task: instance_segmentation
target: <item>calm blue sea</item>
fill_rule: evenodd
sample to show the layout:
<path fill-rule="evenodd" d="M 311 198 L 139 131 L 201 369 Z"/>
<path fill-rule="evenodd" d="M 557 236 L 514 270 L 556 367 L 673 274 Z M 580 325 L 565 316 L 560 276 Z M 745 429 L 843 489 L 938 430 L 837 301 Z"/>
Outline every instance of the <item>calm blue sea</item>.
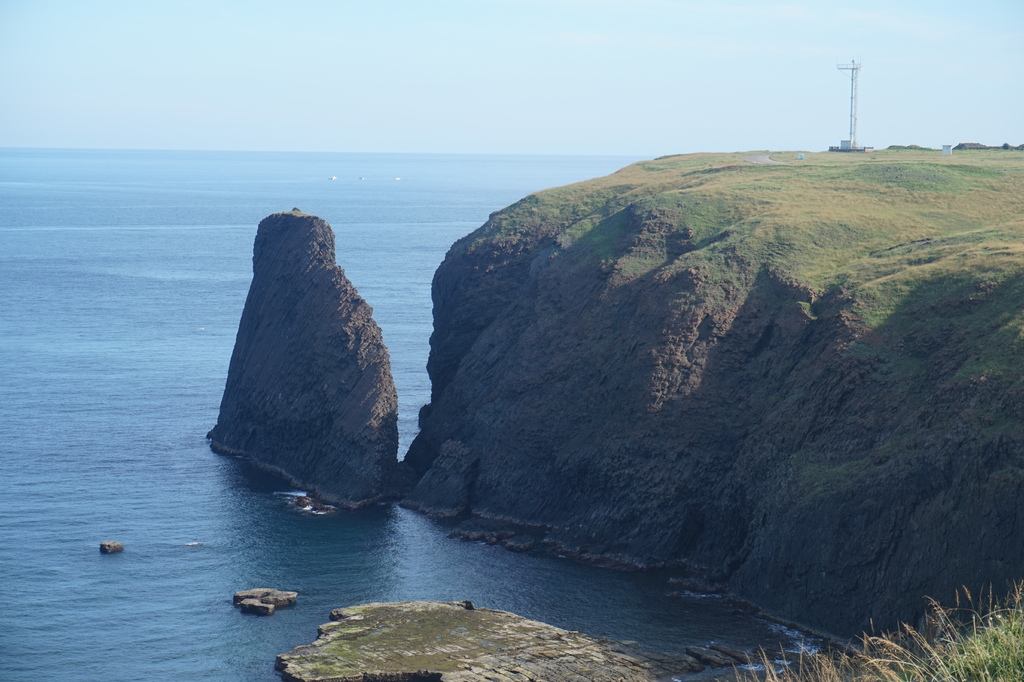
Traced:
<path fill-rule="evenodd" d="M 0 679 L 105 680 L 275 680 L 274 655 L 311 641 L 332 608 L 363 602 L 417 599 L 465 599 L 589 633 L 630 639 L 668 650 L 715 641 L 742 648 L 786 637 L 767 622 L 737 616 L 716 599 L 668 597 L 667 573 L 621 574 L 559 559 L 448 539 L 445 524 L 390 505 L 327 516 L 306 515 L 287 506 L 288 487 L 209 450 L 205 435 L 215 422 L 235 334 L 250 279 L 252 243 L 258 221 L 272 212 L 297 208 L 330 221 L 337 235 L 338 262 L 374 310 L 390 352 L 400 399 L 402 448 L 415 436 L 415 412 L 430 397 L 425 367 L 431 325 L 429 279 L 451 243 L 484 222 L 490 213 L 536 190 L 608 174 L 635 158 L 43 150 L 0 149 L 0 575 L 6 596 L 0 611 Z M 267 619 L 242 615 L 230 605 L 233 591 L 262 586 L 298 590 L 298 604 Z M 121 540 L 127 551 L 107 556 L 97 552 L 100 540 Z"/>

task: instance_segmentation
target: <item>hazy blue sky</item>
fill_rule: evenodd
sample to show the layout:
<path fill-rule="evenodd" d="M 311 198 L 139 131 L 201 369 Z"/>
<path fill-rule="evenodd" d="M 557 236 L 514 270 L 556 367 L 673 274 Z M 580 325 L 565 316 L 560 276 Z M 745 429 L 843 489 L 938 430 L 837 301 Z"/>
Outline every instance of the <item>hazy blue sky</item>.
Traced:
<path fill-rule="evenodd" d="M 228 1 L 0 0 L 0 146 L 187 149 L 614 154 L 649 156 L 685 152 L 759 149 L 820 150 L 848 136 L 849 80 L 835 63 L 862 60 L 858 139 L 866 145 L 1024 142 L 1024 0 L 868 0 L 839 2 L 720 0 L 346 0 Z"/>

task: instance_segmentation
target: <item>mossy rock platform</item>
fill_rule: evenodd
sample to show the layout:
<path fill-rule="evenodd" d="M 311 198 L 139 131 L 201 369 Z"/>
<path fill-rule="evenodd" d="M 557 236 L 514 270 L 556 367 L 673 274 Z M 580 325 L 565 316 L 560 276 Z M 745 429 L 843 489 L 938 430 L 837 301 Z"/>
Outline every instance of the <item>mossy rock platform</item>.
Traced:
<path fill-rule="evenodd" d="M 506 682 L 526 682 L 530 680 L 586 680 L 594 682 L 666 680 L 702 667 L 689 657 L 664 657 L 634 645 L 568 631 L 502 611 L 473 607 L 465 602 L 399 602 L 368 604 L 332 611 L 333 622 L 320 626 L 318 641 L 277 656 L 277 667 L 285 680 L 307 682 L 418 682 L 422 681 L 465 682 L 484 679 Z"/>

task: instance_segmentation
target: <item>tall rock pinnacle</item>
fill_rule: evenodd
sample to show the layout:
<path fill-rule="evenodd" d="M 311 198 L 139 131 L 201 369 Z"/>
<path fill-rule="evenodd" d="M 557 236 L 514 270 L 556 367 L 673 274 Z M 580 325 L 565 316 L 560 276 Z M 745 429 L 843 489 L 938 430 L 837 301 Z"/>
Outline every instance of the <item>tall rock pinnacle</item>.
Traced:
<path fill-rule="evenodd" d="M 383 497 L 397 462 L 397 397 L 391 373 L 389 356 L 371 310 L 336 263 L 334 233 L 326 221 L 296 210 L 273 214 L 260 222 L 254 244 L 253 278 L 240 322 L 216 427 L 209 434 L 212 449 L 221 453 L 246 455 L 259 467 L 291 479 L 297 486 L 309 488 L 325 500 L 353 509 Z"/>

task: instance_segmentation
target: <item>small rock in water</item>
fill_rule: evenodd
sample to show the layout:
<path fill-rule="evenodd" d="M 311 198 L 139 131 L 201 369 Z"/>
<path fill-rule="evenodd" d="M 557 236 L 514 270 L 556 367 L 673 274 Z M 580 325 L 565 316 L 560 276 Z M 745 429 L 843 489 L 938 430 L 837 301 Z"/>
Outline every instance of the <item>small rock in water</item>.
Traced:
<path fill-rule="evenodd" d="M 122 543 L 114 541 L 102 541 L 100 544 L 100 552 L 106 554 L 111 554 L 124 551 L 124 547 Z"/>
<path fill-rule="evenodd" d="M 285 606 L 294 603 L 297 596 L 297 592 L 291 591 L 285 591 L 275 590 L 259 599 L 264 603 L 274 604 L 276 606 Z"/>
<path fill-rule="evenodd" d="M 336 511 L 335 507 L 323 503 L 315 498 L 306 495 L 302 495 L 295 498 L 294 505 L 304 511 L 308 511 L 314 514 L 328 514 Z"/>
<path fill-rule="evenodd" d="M 243 599 L 238 605 L 244 613 L 250 613 L 267 616 L 272 615 L 277 607 L 273 604 L 265 603 L 257 599 Z"/>
<path fill-rule="evenodd" d="M 729 648 L 723 646 L 718 644 L 711 644 L 708 648 L 735 659 L 738 663 L 747 664 L 756 659 L 750 653 Z"/>
<path fill-rule="evenodd" d="M 233 601 L 235 605 L 240 607 L 243 612 L 261 615 L 272 615 L 278 606 L 285 606 L 294 603 L 298 593 L 293 591 L 284 591 L 271 588 L 255 588 L 234 593 Z"/>
<path fill-rule="evenodd" d="M 702 663 L 714 667 L 727 667 L 736 665 L 738 661 L 729 656 L 709 648 L 694 646 L 687 646 L 685 651 Z"/>
<path fill-rule="evenodd" d="M 517 535 L 501 542 L 502 546 L 511 551 L 516 552 L 527 552 L 533 549 L 535 543 L 533 539 L 522 535 Z"/>

